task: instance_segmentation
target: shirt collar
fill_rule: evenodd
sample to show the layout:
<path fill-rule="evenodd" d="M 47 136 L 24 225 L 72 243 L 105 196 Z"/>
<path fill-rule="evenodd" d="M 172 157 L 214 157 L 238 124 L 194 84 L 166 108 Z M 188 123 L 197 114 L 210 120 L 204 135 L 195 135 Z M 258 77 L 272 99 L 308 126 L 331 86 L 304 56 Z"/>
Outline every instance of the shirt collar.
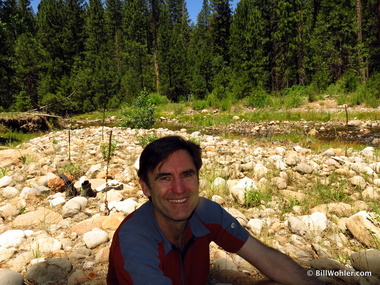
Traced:
<path fill-rule="evenodd" d="M 201 221 L 197 214 L 195 209 L 188 222 L 188 226 L 189 226 L 193 236 L 197 238 L 204 236 L 210 233 L 210 232 L 206 227 Z M 148 201 L 149 205 L 149 210 L 154 222 L 154 224 L 161 236 L 164 244 L 164 248 L 165 254 L 169 253 L 172 249 L 172 246 L 170 242 L 161 230 L 155 217 L 154 210 L 154 208 L 152 202 Z M 203 202 L 202 201 L 201 198 L 199 203 Z"/>

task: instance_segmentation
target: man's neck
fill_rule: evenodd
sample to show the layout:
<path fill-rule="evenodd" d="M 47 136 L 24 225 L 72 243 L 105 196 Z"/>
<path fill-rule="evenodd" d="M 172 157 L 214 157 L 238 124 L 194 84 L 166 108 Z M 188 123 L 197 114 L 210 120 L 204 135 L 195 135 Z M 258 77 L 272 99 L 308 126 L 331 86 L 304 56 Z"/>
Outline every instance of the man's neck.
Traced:
<path fill-rule="evenodd" d="M 183 250 L 185 246 L 186 240 L 186 232 L 187 220 L 183 221 L 174 221 L 167 219 L 158 218 L 156 214 L 157 221 L 160 228 L 163 233 L 168 239 L 173 246 L 174 246 L 178 249 Z"/>

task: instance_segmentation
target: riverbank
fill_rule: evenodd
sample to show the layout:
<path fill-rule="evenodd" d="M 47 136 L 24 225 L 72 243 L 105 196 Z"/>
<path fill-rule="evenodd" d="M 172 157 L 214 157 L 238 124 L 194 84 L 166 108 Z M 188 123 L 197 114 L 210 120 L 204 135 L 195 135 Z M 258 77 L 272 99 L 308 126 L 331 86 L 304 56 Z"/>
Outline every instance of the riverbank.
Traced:
<path fill-rule="evenodd" d="M 185 130 L 171 131 L 166 129 L 140 130 L 113 128 L 92 127 L 70 130 L 70 144 L 68 130 L 53 132 L 31 140 L 18 149 L 0 151 L 0 168 L 3 176 L 0 180 L 0 212 L 2 219 L 0 226 L 0 259 L 4 268 L 18 273 L 32 284 L 41 273 L 42 268 L 53 270 L 58 266 L 50 266 L 46 261 L 57 260 L 60 274 L 45 274 L 46 278 L 61 278 L 53 284 L 103 284 L 107 268 L 109 244 L 115 230 L 124 217 L 146 201 L 138 185 L 135 164 L 142 149 L 141 138 L 156 137 L 172 134 L 177 134 L 199 142 L 203 151 L 204 166 L 201 175 L 202 195 L 220 203 L 259 239 L 289 255 L 315 274 L 316 270 L 330 269 L 347 272 L 371 272 L 371 277 L 354 273 L 350 276 L 320 276 L 341 284 L 378 284 L 380 273 L 378 265 L 380 237 L 379 201 L 380 197 L 380 168 L 378 151 L 369 145 L 356 149 L 329 148 L 316 150 L 295 144 L 265 143 L 256 144 L 245 139 L 226 139 L 221 136 L 209 135 Z M 234 255 L 224 253 L 215 245 L 211 245 L 211 263 L 213 275 L 210 279 L 210 284 L 224 283 L 243 284 L 262 277 L 255 269 Z M 62 172 L 71 172 L 79 189 L 79 176 L 86 176 L 98 192 L 95 198 L 78 197 L 71 199 L 65 197 L 64 193 L 56 193 L 48 182 Z M 104 151 L 111 131 L 115 148 L 108 167 Z M 107 174 L 109 183 L 104 185 Z"/>

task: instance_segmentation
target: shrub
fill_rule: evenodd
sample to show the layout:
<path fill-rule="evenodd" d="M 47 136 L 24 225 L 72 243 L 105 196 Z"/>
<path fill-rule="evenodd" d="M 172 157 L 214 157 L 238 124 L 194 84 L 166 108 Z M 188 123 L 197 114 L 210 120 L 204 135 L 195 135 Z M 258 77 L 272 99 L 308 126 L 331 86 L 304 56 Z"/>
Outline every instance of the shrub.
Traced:
<path fill-rule="evenodd" d="M 79 179 L 84 173 L 84 172 L 79 164 L 72 164 L 70 163 L 62 168 L 59 172 L 60 174 L 67 173 L 71 174 L 74 178 L 75 179 Z"/>
<path fill-rule="evenodd" d="M 170 103 L 170 101 L 167 97 L 156 93 L 153 93 L 149 95 L 149 98 L 154 105 L 161 105 Z"/>
<path fill-rule="evenodd" d="M 133 128 L 150 128 L 154 123 L 154 115 L 156 108 L 154 104 L 146 91 L 145 90 L 140 93 L 140 95 L 133 100 L 131 106 L 124 105 L 121 109 L 121 116 L 123 120 L 123 125 Z"/>
<path fill-rule="evenodd" d="M 193 104 L 193 108 L 196 110 L 201 110 L 209 107 L 210 106 L 208 101 L 204 100 L 194 100 Z"/>
<path fill-rule="evenodd" d="M 112 157 L 115 153 L 115 151 L 117 144 L 113 139 L 111 142 L 111 145 L 108 144 L 110 143 L 105 141 L 101 142 L 100 146 L 102 157 L 106 162 L 108 159 L 108 157 Z"/>
<path fill-rule="evenodd" d="M 154 141 L 158 139 L 159 138 L 156 132 L 155 131 L 151 134 L 139 135 L 138 137 L 138 141 L 140 145 L 144 148 L 149 144 Z"/>
<path fill-rule="evenodd" d="M 31 98 L 27 95 L 26 91 L 20 91 L 20 93 L 19 94 L 15 96 L 15 101 L 14 106 L 13 106 L 16 111 L 20 111 L 23 112 L 28 110 L 32 108 L 32 103 Z"/>
<path fill-rule="evenodd" d="M 366 83 L 360 86 L 357 91 L 352 97 L 351 95 L 350 102 L 348 102 L 352 105 L 357 105 L 363 103 L 367 104 L 369 106 L 374 107 L 378 107 L 380 103 L 380 73 L 376 73 L 370 78 L 366 81 Z"/>
<path fill-rule="evenodd" d="M 308 92 L 306 87 L 298 85 L 295 85 L 285 90 L 285 94 L 284 103 L 285 107 L 292 108 L 297 107 L 303 104 L 304 100 L 304 98 L 308 97 Z"/>
<path fill-rule="evenodd" d="M 251 94 L 248 99 L 248 104 L 253 107 L 258 108 L 264 107 L 268 104 L 269 100 L 269 95 L 263 90 L 253 90 Z"/>

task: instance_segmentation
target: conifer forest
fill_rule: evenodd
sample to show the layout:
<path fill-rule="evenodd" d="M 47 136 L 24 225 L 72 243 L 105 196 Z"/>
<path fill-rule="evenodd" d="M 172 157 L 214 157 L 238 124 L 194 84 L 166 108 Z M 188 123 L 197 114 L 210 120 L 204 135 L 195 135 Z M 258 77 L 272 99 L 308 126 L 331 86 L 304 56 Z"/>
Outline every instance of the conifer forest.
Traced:
<path fill-rule="evenodd" d="M 216 99 L 231 98 L 236 100 L 265 93 L 280 96 L 295 88 L 308 88 L 308 92 L 321 94 L 331 85 L 339 86 L 340 92 L 356 92 L 361 85 L 372 91 L 363 94 L 376 100 L 380 100 L 380 0 L 240 0 L 233 10 L 229 0 L 205 0 L 195 22 L 190 21 L 186 0 L 41 0 L 37 13 L 33 11 L 29 0 L 0 0 L 0 111 L 14 111 L 37 110 L 62 115 L 116 108 L 128 103 L 144 90 L 166 96 L 172 103 L 193 98 L 203 99 L 212 94 Z"/>

